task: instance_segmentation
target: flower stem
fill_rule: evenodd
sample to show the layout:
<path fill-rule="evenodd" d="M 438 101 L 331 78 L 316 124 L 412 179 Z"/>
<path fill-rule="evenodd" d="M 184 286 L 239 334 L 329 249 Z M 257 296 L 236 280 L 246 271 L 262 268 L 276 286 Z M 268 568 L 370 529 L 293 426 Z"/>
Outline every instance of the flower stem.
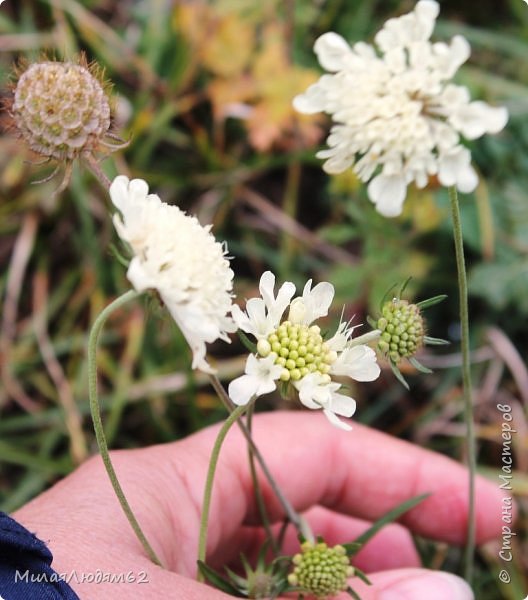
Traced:
<path fill-rule="evenodd" d="M 355 338 L 352 338 L 348 343 L 348 347 L 353 347 L 355 346 L 368 344 L 373 341 L 378 340 L 382 332 L 378 328 L 373 330 Z"/>
<path fill-rule="evenodd" d="M 257 474 L 255 460 L 255 454 L 252 448 L 248 444 L 248 454 L 250 470 L 256 501 L 263 527 L 266 533 L 266 536 L 270 543 L 275 556 L 278 556 L 280 549 L 272 531 L 260 483 Z M 252 418 L 254 411 L 254 404 L 252 404 L 248 411 L 246 419 L 246 425 L 249 432 L 251 435 Z"/>
<path fill-rule="evenodd" d="M 451 208 L 458 278 L 460 319 L 461 327 L 462 371 L 463 390 L 467 439 L 467 456 L 469 471 L 469 487 L 468 510 L 467 539 L 465 551 L 465 567 L 464 572 L 466 581 L 470 584 L 472 580 L 475 545 L 475 529 L 476 525 L 475 506 L 476 441 L 475 437 L 474 424 L 470 362 L 469 332 L 468 299 L 467 283 L 463 244 L 462 230 L 457 191 L 455 186 L 451 186 L 448 190 Z"/>
<path fill-rule="evenodd" d="M 280 489 L 277 483 L 273 477 L 262 455 L 255 444 L 251 435 L 244 423 L 239 419 L 238 424 L 241 430 L 261 467 L 264 474 L 268 480 L 273 491 L 283 508 L 288 519 L 298 531 L 307 537 L 305 534 L 307 526 L 289 502 Z M 235 409 L 231 400 L 216 375 L 210 375 L 211 382 L 215 390 L 229 413 L 233 413 Z"/>
<path fill-rule="evenodd" d="M 102 169 L 99 162 L 92 154 L 88 153 L 89 154 L 84 155 L 84 159 L 92 172 L 101 184 L 104 189 L 110 190 L 111 182 Z"/>
<path fill-rule="evenodd" d="M 224 441 L 230 428 L 242 415 L 249 408 L 250 404 L 237 407 L 228 417 L 220 429 L 211 453 L 204 492 L 199 535 L 198 554 L 198 560 L 205 563 L 206 549 L 208 526 L 213 484 L 221 448 Z M 197 577 L 198 581 L 203 581 L 203 574 L 199 571 Z"/>
<path fill-rule="evenodd" d="M 127 302 L 137 297 L 139 293 L 134 290 L 130 290 L 116 299 L 99 314 L 92 327 L 89 338 L 88 349 L 88 373 L 90 409 L 99 451 L 113 488 L 126 517 L 149 558 L 157 565 L 163 565 L 147 540 L 128 502 L 118 479 L 109 455 L 108 447 L 102 423 L 97 390 L 97 366 L 96 362 L 98 339 L 105 322 L 111 313 L 119 308 Z"/>

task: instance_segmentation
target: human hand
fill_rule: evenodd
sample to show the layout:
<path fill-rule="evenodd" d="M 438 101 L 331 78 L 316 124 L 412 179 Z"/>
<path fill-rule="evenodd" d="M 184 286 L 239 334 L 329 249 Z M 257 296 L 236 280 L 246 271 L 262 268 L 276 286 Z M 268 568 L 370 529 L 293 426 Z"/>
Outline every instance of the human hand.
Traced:
<path fill-rule="evenodd" d="M 318 415 L 306 413 L 275 412 L 254 417 L 254 438 L 283 492 L 297 510 L 305 513 L 315 535 L 321 535 L 329 545 L 351 541 L 373 521 L 408 498 L 427 492 L 432 495 L 402 517 L 399 524 L 388 525 L 357 554 L 353 563 L 370 574 L 371 587 L 354 578 L 351 583 L 363 600 L 389 600 L 393 599 L 464 600 L 473 596 L 464 582 L 449 574 L 422 569 L 409 532 L 455 544 L 464 543 L 467 517 L 467 471 L 447 458 L 357 424 L 351 432 L 339 432 Z M 230 596 L 195 581 L 198 533 L 203 490 L 210 453 L 218 428 L 214 426 L 178 442 L 137 450 L 112 452 L 112 459 L 124 491 L 149 541 L 167 569 L 158 568 L 148 560 L 121 509 L 99 457 L 92 458 L 65 479 L 18 511 L 13 517 L 47 543 L 54 556 L 53 567 L 60 574 L 76 573 L 69 583 L 82 599 L 174 598 L 181 600 L 227 600 Z M 214 486 L 208 540 L 208 564 L 217 567 L 236 562 L 241 552 L 252 556 L 263 540 L 249 472 L 245 440 L 235 426 L 223 446 Z M 476 485 L 477 543 L 500 536 L 501 491 L 491 483 L 479 478 Z M 263 492 L 272 520 L 280 520 L 283 513 L 266 480 L 262 479 Z M 98 570 L 107 576 L 133 573 L 136 583 L 89 582 Z M 286 537 L 285 555 L 299 551 L 293 534 Z"/>

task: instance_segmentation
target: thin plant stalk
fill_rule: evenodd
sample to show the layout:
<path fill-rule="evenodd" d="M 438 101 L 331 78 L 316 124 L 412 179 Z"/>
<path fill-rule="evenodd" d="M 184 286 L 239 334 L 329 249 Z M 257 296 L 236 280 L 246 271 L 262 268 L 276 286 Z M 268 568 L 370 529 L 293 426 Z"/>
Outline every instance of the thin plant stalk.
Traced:
<path fill-rule="evenodd" d="M 275 556 L 278 556 L 279 552 L 279 546 L 272 531 L 259 479 L 258 478 L 256 468 L 255 455 L 252 448 L 248 444 L 248 454 L 250 470 L 256 502 L 264 529 L 266 533 L 266 536 L 270 543 Z M 252 417 L 254 413 L 254 404 L 252 404 L 247 412 L 246 421 L 248 431 L 251 435 Z"/>
<path fill-rule="evenodd" d="M 467 457 L 469 472 L 469 487 L 468 510 L 467 539 L 465 551 L 465 561 L 464 574 L 466 580 L 470 585 L 473 577 L 473 567 L 475 547 L 475 530 L 476 526 L 475 503 L 476 444 L 474 425 L 470 360 L 469 331 L 468 300 L 467 281 L 463 245 L 462 229 L 458 199 L 456 187 L 451 186 L 448 190 L 451 209 L 458 278 L 460 319 L 461 331 L 462 372 L 464 407 L 467 437 Z"/>
<path fill-rule="evenodd" d="M 283 508 L 287 518 L 298 531 L 308 538 L 310 537 L 310 533 L 307 529 L 307 525 L 295 510 L 284 495 L 272 475 L 261 453 L 255 444 L 251 435 L 243 421 L 239 419 L 238 424 L 249 445 L 252 450 L 257 461 L 258 461 L 265 476 L 268 480 L 273 491 Z M 210 381 L 222 402 L 229 413 L 233 413 L 235 409 L 232 402 L 229 397 L 222 384 L 216 375 L 210 375 Z"/>
<path fill-rule="evenodd" d="M 102 422 L 98 398 L 97 383 L 97 366 L 96 362 L 98 339 L 104 325 L 110 314 L 131 300 L 139 296 L 139 293 L 134 290 L 130 290 L 116 299 L 99 314 L 92 327 L 89 338 L 88 349 L 88 372 L 90 409 L 99 451 L 113 488 L 125 515 L 137 537 L 151 561 L 159 566 L 163 566 L 160 560 L 148 541 L 139 524 L 130 506 L 118 479 L 109 455 L 108 446 Z"/>
<path fill-rule="evenodd" d="M 213 484 L 221 448 L 229 431 L 232 426 L 244 413 L 249 408 L 250 404 L 238 407 L 227 417 L 220 430 L 216 439 L 211 453 L 204 492 L 203 499 L 200 525 L 198 549 L 198 561 L 205 562 L 209 516 L 212 494 Z M 202 573 L 198 571 L 197 578 L 199 582 L 204 580 Z"/>

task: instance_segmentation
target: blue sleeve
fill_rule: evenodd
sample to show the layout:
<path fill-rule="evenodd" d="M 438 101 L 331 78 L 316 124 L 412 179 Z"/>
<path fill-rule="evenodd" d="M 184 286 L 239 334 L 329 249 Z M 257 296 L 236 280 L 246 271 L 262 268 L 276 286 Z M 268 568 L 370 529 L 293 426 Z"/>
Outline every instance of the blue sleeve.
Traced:
<path fill-rule="evenodd" d="M 51 567 L 53 558 L 51 553 L 44 543 L 14 520 L 4 513 L 0 512 L 0 600 L 79 600 L 78 596 L 62 578 Z"/>

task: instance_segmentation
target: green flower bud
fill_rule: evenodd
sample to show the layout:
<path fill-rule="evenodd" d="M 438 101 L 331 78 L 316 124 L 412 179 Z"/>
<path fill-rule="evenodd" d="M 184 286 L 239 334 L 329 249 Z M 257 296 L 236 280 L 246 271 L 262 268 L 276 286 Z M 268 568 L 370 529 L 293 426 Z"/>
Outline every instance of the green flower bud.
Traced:
<path fill-rule="evenodd" d="M 425 328 L 424 321 L 418 306 L 405 300 L 395 298 L 383 304 L 382 311 L 383 316 L 377 322 L 377 327 L 382 331 L 378 344 L 379 351 L 388 356 L 393 363 L 397 364 L 404 358 L 412 358 L 424 343 Z"/>
<path fill-rule="evenodd" d="M 343 546 L 337 545 L 331 548 L 322 542 L 314 543 L 306 541 L 301 546 L 301 552 L 293 557 L 294 570 L 288 577 L 288 582 L 293 586 L 300 587 L 308 593 L 312 594 L 319 600 L 323 600 L 335 595 L 347 589 L 348 584 L 347 579 L 355 574 Z"/>

